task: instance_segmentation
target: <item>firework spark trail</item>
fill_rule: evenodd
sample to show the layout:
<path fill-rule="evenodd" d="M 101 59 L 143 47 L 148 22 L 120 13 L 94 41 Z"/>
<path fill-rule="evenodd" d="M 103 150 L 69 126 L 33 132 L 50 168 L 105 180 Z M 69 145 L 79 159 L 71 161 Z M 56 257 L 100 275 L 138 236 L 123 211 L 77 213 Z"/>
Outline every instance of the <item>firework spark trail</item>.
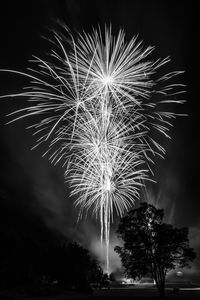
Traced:
<path fill-rule="evenodd" d="M 161 108 L 163 104 L 184 102 L 176 99 L 176 95 L 182 92 L 183 85 L 170 82 L 172 78 L 182 72 L 172 72 L 156 79 L 156 74 L 159 69 L 169 62 L 169 58 L 152 61 L 147 60 L 154 47 L 144 48 L 141 42 L 137 42 L 137 37 L 132 38 L 127 44 L 124 33 L 121 29 L 116 37 L 112 35 L 111 28 L 106 28 L 102 35 L 101 30 L 95 30 L 90 34 L 78 34 L 76 41 L 67 28 L 63 27 L 65 31 L 64 35 L 53 32 L 52 47 L 50 51 L 51 63 L 36 57 L 31 62 L 37 65 L 26 73 L 10 70 L 2 70 L 24 75 L 30 79 L 30 86 L 21 92 L 3 97 L 26 97 L 31 104 L 27 107 L 8 114 L 12 117 L 10 123 L 25 117 L 38 116 L 36 123 L 30 126 L 39 137 L 34 148 L 44 142 L 49 141 L 49 147 L 44 155 L 48 154 L 51 161 L 55 164 L 63 160 L 65 168 L 65 177 L 71 187 L 71 194 L 77 197 L 75 203 L 80 209 L 80 218 L 83 212 L 92 209 L 94 214 L 100 219 L 101 229 L 101 241 L 105 240 L 106 246 L 106 258 L 107 272 L 109 272 L 109 245 L 110 225 L 112 221 L 114 209 L 121 217 L 134 203 L 135 199 L 139 197 L 139 191 L 145 180 L 150 179 L 150 165 L 156 153 L 163 157 L 165 150 L 154 137 L 151 132 L 155 130 L 169 138 L 170 120 L 175 117 L 175 113 L 166 111 Z"/>

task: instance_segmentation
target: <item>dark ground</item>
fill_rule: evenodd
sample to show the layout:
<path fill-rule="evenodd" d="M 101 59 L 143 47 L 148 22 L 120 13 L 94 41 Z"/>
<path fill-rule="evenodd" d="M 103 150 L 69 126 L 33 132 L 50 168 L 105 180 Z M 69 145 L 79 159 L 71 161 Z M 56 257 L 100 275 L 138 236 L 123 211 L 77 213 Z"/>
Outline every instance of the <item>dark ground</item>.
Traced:
<path fill-rule="evenodd" d="M 101 300 L 106 299 L 111 300 L 118 299 L 116 300 L 129 299 L 141 299 L 139 300 L 146 299 L 151 299 L 160 298 L 156 289 L 146 289 L 142 288 L 138 289 L 134 288 L 124 288 L 120 289 L 118 288 L 119 289 L 102 290 L 98 290 L 94 291 L 93 295 L 68 295 L 64 296 L 46 297 L 37 298 L 39 300 L 56 300 L 79 299 L 83 299 L 88 300 L 86 299 L 97 300 L 95 299 Z M 190 291 L 182 290 L 177 294 L 176 295 L 172 293 L 172 289 L 170 290 L 166 290 L 166 298 L 173 299 L 182 299 L 180 298 L 189 299 L 200 299 L 200 290 L 197 291 L 195 290 Z M 35 298 L 29 298 L 26 300 L 34 300 Z"/>
<path fill-rule="evenodd" d="M 159 295 L 157 290 L 155 287 L 143 286 L 135 287 L 129 286 L 116 288 L 96 290 L 93 291 L 93 294 L 79 294 L 71 292 L 65 295 L 48 296 L 34 297 L 26 297 L 7 295 L 1 299 L 4 300 L 12 300 L 16 299 L 31 300 L 76 300 L 82 299 L 87 300 L 111 300 L 118 299 L 116 300 L 129 299 L 141 300 L 144 299 L 159 299 Z M 166 287 L 165 299 L 200 299 L 200 288 L 181 288 L 177 294 L 173 293 L 173 287 Z"/>

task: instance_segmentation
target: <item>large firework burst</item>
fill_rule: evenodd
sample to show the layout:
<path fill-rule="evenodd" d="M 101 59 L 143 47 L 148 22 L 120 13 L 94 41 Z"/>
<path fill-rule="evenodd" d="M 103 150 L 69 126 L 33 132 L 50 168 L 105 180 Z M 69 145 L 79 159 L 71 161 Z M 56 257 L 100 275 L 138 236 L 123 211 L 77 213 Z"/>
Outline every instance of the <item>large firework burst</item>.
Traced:
<path fill-rule="evenodd" d="M 49 147 L 45 153 L 49 155 L 50 160 L 55 164 L 62 160 L 65 167 L 65 177 L 71 187 L 71 194 L 77 197 L 75 203 L 80 209 L 80 217 L 84 210 L 92 209 L 93 213 L 100 219 L 101 227 L 101 242 L 106 241 L 107 272 L 109 272 L 109 262 L 108 255 L 110 226 L 113 216 L 114 208 L 120 217 L 133 205 L 145 180 L 150 179 L 151 170 L 150 165 L 155 154 L 163 156 L 165 150 L 159 143 L 152 134 L 153 129 L 169 138 L 170 119 L 175 117 L 174 113 L 162 109 L 162 104 L 181 102 L 173 97 L 181 92 L 182 84 L 171 84 L 169 80 L 181 72 L 172 72 L 160 77 L 156 76 L 158 70 L 169 62 L 169 58 L 152 61 L 148 58 L 154 47 L 144 47 L 135 37 L 126 43 L 124 31 L 120 30 L 117 36 L 113 36 L 110 28 L 106 27 L 102 34 L 100 28 L 89 34 L 78 34 L 75 39 L 65 26 L 63 35 L 53 32 L 49 61 L 34 57 L 32 62 L 36 66 L 24 73 L 11 70 L 3 70 L 24 75 L 30 79 L 30 86 L 18 93 L 5 96 L 18 97 L 26 97 L 30 104 L 26 108 L 20 109 L 10 114 L 12 118 L 10 123 L 28 116 L 38 116 L 36 123 L 30 126 L 38 137 L 35 147 L 49 140 Z"/>

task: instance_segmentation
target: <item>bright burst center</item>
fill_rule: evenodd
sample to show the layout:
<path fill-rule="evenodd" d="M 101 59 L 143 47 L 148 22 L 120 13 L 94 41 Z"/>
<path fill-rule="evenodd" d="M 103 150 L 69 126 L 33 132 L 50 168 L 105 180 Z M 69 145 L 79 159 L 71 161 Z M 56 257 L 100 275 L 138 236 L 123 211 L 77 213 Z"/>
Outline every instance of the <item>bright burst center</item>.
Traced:
<path fill-rule="evenodd" d="M 108 75 L 107 75 L 103 77 L 102 80 L 103 84 L 107 86 L 113 83 L 113 79 L 112 76 Z"/>
<path fill-rule="evenodd" d="M 108 178 L 105 180 L 104 187 L 106 191 L 110 191 L 111 189 L 111 183 L 109 178 Z"/>

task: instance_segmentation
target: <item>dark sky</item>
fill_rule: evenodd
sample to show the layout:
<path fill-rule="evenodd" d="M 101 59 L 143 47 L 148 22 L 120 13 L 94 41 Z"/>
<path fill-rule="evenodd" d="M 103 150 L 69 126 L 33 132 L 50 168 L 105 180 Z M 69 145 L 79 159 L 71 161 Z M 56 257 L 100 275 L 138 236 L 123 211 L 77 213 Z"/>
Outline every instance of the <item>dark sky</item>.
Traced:
<path fill-rule="evenodd" d="M 191 241 L 196 248 L 200 249 L 200 215 L 199 186 L 199 150 L 198 143 L 199 137 L 197 117 L 199 113 L 197 60 L 198 62 L 197 8 L 196 1 L 152 1 L 116 0 L 112 1 L 104 0 L 71 0 L 61 1 L 57 0 L 23 1 L 7 1 L 0 2 L 0 68 L 4 68 L 25 71 L 32 53 L 42 58 L 48 50 L 48 43 L 40 37 L 48 33 L 47 28 L 54 26 L 53 20 L 63 20 L 70 28 L 90 30 L 92 26 L 102 25 L 111 23 L 115 32 L 120 28 L 124 28 L 128 39 L 137 33 L 146 45 L 156 46 L 155 57 L 165 57 L 170 55 L 172 59 L 171 64 L 172 70 L 185 70 L 186 72 L 182 77 L 182 82 L 187 85 L 187 91 L 184 96 L 187 102 L 183 107 L 174 108 L 178 111 L 189 114 L 189 116 L 177 119 L 171 132 L 172 140 L 163 142 L 167 150 L 166 160 L 156 160 L 155 177 L 158 182 L 151 190 L 152 197 L 160 197 L 161 206 L 165 207 L 170 213 L 174 223 L 178 226 L 189 226 L 191 230 Z M 46 237 L 48 239 L 52 232 L 56 232 L 70 239 L 74 237 L 80 241 L 91 246 L 91 236 L 88 232 L 88 223 L 84 221 L 80 224 L 76 224 L 77 210 L 72 206 L 73 199 L 68 197 L 68 189 L 64 182 L 62 166 L 53 167 L 46 158 L 40 158 L 44 150 L 42 146 L 33 152 L 29 150 L 34 144 L 34 139 L 25 127 L 29 125 L 30 120 L 23 120 L 8 126 L 3 125 L 6 121 L 5 115 L 22 106 L 24 99 L 13 99 L 1 100 L 0 107 L 1 120 L 0 129 L 1 142 L 0 153 L 1 179 L 0 183 L 1 195 L 0 211 L 2 225 L 1 230 L 5 232 L 15 231 L 20 232 L 25 230 L 34 236 Z M 1 76 L 0 95 L 12 92 L 17 92 L 28 82 L 23 78 L 5 73 Z M 95 221 L 89 220 L 93 227 L 92 236 L 97 236 L 98 232 Z"/>

